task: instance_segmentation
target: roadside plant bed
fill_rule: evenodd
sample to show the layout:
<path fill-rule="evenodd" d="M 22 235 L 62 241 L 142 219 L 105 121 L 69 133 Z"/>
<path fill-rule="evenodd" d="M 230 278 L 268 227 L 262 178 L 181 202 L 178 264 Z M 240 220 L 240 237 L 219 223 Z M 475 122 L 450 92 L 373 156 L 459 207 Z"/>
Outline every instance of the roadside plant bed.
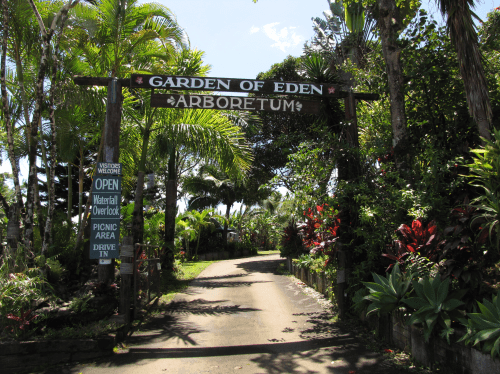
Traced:
<path fill-rule="evenodd" d="M 111 335 L 106 335 L 95 339 L 50 340 L 46 341 L 0 342 L 0 365 L 3 374 L 10 374 L 28 372 L 35 370 L 44 366 L 88 360 L 112 355 L 115 344 L 115 337 Z"/>
<path fill-rule="evenodd" d="M 406 263 L 406 271 L 400 271 L 400 262 L 394 264 L 391 272 L 383 276 L 373 273 L 374 282 L 363 282 L 366 288 L 359 291 L 355 297 L 354 309 L 369 318 L 375 318 L 375 326 L 380 336 L 410 353 L 420 362 L 431 367 L 440 366 L 444 372 L 470 374 L 500 372 L 500 359 L 496 358 L 500 353 L 500 295 L 493 296 L 491 301 L 485 298 L 482 303 L 477 301 L 478 309 L 469 314 L 464 308 L 464 299 L 468 289 L 455 289 L 448 278 L 441 279 L 435 269 L 415 265 L 416 261 Z"/>
<path fill-rule="evenodd" d="M 292 258 L 288 257 L 286 261 L 287 266 L 289 273 L 293 275 L 297 278 L 323 295 L 328 298 L 332 298 L 333 291 L 332 282 L 331 278 L 327 276 L 325 272 L 312 271 L 306 267 L 300 266 Z"/>
<path fill-rule="evenodd" d="M 379 317 L 375 315 L 367 317 L 362 314 L 361 319 L 377 332 L 378 337 L 383 339 L 390 344 L 408 353 L 423 366 L 441 370 L 439 372 L 454 374 L 487 374 L 500 372 L 500 358 L 494 358 L 488 353 L 484 353 L 473 347 L 464 345 L 460 340 L 465 335 L 465 330 L 455 330 L 450 339 L 451 345 L 445 339 L 435 336 L 431 336 L 427 342 L 424 335 L 423 329 L 415 326 L 409 326 L 399 320 L 397 316 L 393 315 Z"/>
<path fill-rule="evenodd" d="M 453 324 L 454 329 L 447 334 L 441 333 L 442 337 L 437 336 L 416 325 L 409 325 L 402 318 L 400 311 L 393 307 L 390 314 L 383 313 L 380 317 L 374 313 L 367 315 L 366 310 L 361 313 L 361 320 L 368 324 L 371 328 L 376 330 L 377 335 L 388 343 L 408 353 L 424 367 L 439 368 L 440 372 L 454 374 L 486 374 L 500 372 L 500 359 L 492 357 L 489 352 L 485 353 L 471 346 L 466 346 L 463 342 L 477 337 L 470 333 L 466 333 L 465 328 L 458 329 Z M 328 279 L 325 275 L 300 266 L 290 258 L 287 258 L 287 266 L 290 273 L 307 285 L 316 289 L 320 292 L 321 279 Z M 490 314 L 483 307 L 484 313 L 494 319 L 496 311 L 495 307 L 498 302 L 496 297 L 493 303 L 484 302 L 484 306 L 493 310 Z M 395 292 L 404 295 L 408 290 L 410 283 L 400 282 L 399 287 L 395 283 Z M 436 282 L 437 289 L 441 285 L 441 291 L 444 295 L 443 282 Z M 391 279 L 389 274 L 386 278 L 378 276 L 379 283 L 383 283 L 382 279 Z M 399 270 L 399 266 L 394 266 L 393 272 L 395 277 Z M 378 308 L 388 308 L 387 304 L 379 303 Z M 477 312 L 475 319 L 480 323 L 481 319 Z M 432 284 L 428 283 L 425 288 L 430 288 Z M 383 297 L 384 302 L 390 299 Z M 495 322 L 489 321 L 490 326 Z M 330 287 L 332 282 L 328 280 Z M 413 316 L 419 316 L 415 312 Z"/>
<path fill-rule="evenodd" d="M 22 341 L 44 339 L 93 338 L 116 330 L 116 325 L 105 321 L 114 314 L 118 305 L 118 298 L 116 286 L 90 282 L 80 286 L 65 296 L 65 300 L 59 298 L 51 285 L 38 275 L 29 275 L 21 273 L 12 273 L 2 280 L 0 303 L 0 341 Z"/>

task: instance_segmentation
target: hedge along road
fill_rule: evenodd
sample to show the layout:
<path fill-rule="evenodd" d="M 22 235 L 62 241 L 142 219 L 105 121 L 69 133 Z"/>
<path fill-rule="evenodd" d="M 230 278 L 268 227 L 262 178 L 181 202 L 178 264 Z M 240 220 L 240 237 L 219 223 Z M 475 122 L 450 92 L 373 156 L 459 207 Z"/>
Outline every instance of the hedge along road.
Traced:
<path fill-rule="evenodd" d="M 178 294 L 162 313 L 126 340 L 128 351 L 94 363 L 56 369 L 50 373 L 104 373 L 108 374 L 137 373 L 151 374 L 157 373 L 339 373 L 405 373 L 405 369 L 391 367 L 382 354 L 367 350 L 354 334 L 331 323 L 332 314 L 314 297 L 306 294 L 294 278 L 276 274 L 275 270 L 282 260 L 276 255 L 221 261 L 211 265 L 200 274 L 183 293 Z"/>

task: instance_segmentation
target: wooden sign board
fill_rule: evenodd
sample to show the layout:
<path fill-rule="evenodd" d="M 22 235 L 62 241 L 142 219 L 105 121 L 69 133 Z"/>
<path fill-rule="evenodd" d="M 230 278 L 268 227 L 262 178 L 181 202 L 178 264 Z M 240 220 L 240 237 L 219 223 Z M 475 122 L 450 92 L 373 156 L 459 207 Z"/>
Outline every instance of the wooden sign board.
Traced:
<path fill-rule="evenodd" d="M 341 91 L 341 86 L 330 84 L 322 84 L 303 82 L 291 82 L 244 79 L 179 76 L 131 74 L 130 87 L 141 88 L 150 88 L 165 89 L 177 91 L 208 91 L 231 92 L 239 92 L 265 94 L 286 95 L 320 96 L 329 97 L 347 97 L 347 91 Z"/>
<path fill-rule="evenodd" d="M 115 258 L 119 258 L 120 221 L 121 207 L 120 209 L 121 191 L 121 176 L 104 175 L 102 176 L 95 176 L 93 181 L 92 204 L 91 229 L 90 246 L 90 259 Z"/>
<path fill-rule="evenodd" d="M 277 99 L 261 97 L 216 96 L 214 95 L 189 95 L 167 94 L 151 94 L 151 107 L 190 109 L 207 109 L 224 110 L 247 111 L 256 111 L 279 112 L 294 113 L 319 114 L 321 102 L 303 100 L 289 99 Z"/>
<path fill-rule="evenodd" d="M 96 174 L 99 175 L 121 175 L 122 173 L 122 164 L 120 163 L 113 163 L 99 162 L 97 163 Z"/>

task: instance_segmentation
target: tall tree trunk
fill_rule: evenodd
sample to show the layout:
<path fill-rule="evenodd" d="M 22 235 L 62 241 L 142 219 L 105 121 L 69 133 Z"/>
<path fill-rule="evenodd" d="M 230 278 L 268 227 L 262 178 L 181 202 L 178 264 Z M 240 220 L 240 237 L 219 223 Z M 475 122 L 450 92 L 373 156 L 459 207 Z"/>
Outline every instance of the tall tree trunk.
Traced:
<path fill-rule="evenodd" d="M 150 125 L 146 124 L 146 128 L 144 130 L 141 158 L 139 165 L 134 204 L 134 210 L 132 216 L 132 232 L 134 243 L 143 243 L 144 227 L 143 204 L 145 172 L 145 168 L 150 137 Z"/>
<path fill-rule="evenodd" d="M 474 7 L 474 0 L 440 0 L 439 2 L 442 14 L 446 17 L 447 27 L 451 40 L 455 47 L 459 64 L 460 73 L 463 79 L 469 112 L 477 124 L 480 136 L 486 139 L 491 139 L 490 125 L 492 118 L 492 110 L 489 95 L 488 87 L 482 63 L 482 56 L 479 50 L 478 38 L 472 18 L 472 13 L 471 6 Z"/>
<path fill-rule="evenodd" d="M 13 249 L 17 247 L 17 242 L 19 239 L 19 215 L 23 205 L 22 197 L 19 179 L 19 170 L 14 151 L 14 137 L 10 114 L 6 83 L 6 65 L 9 18 L 8 5 L 7 0 L 1 0 L 3 15 L 2 52 L 0 64 L 0 77 L 1 91 L 4 120 L 7 136 L 8 149 L 7 149 L 9 160 L 11 164 L 15 190 L 16 202 L 15 206 L 10 207 L 8 214 L 8 230 L 7 235 L 9 244 Z"/>
<path fill-rule="evenodd" d="M 72 175 L 72 167 L 71 163 L 68 163 L 67 170 L 68 168 L 68 208 L 67 217 L 68 227 L 71 227 L 72 221 L 71 222 L 72 218 L 73 196 L 73 192 Z"/>
<path fill-rule="evenodd" d="M 106 121 L 104 129 L 103 144 L 104 142 L 103 151 L 104 162 L 111 163 L 118 163 L 119 161 L 120 146 L 119 142 L 121 119 L 123 97 L 121 83 L 115 78 L 113 78 L 108 85 L 108 91 L 106 111 Z M 99 265 L 98 270 L 98 278 L 100 283 L 110 284 L 114 279 L 114 260 L 113 258 L 110 265 Z"/>
<path fill-rule="evenodd" d="M 52 55 L 51 86 L 49 92 L 49 117 L 51 130 L 50 153 L 50 174 L 47 178 L 48 192 L 49 190 L 48 210 L 46 220 L 45 230 L 42 245 L 42 254 L 45 254 L 48 250 L 49 245 L 53 244 L 52 228 L 53 226 L 53 217 L 55 206 L 55 174 L 57 150 L 57 129 L 55 115 L 55 95 L 58 82 L 57 74 L 59 65 L 59 61 L 58 57 L 61 38 L 67 17 L 62 17 L 54 48 Z M 71 216 L 71 210 L 67 213 Z"/>
<path fill-rule="evenodd" d="M 226 204 L 226 208 L 224 225 L 223 230 L 223 239 L 224 249 L 227 250 L 228 240 L 227 242 L 228 227 L 229 225 L 230 211 L 233 204 L 233 202 L 229 202 L 231 203 Z"/>
<path fill-rule="evenodd" d="M 377 0 L 379 14 L 377 22 L 380 31 L 383 55 L 385 60 L 388 77 L 388 81 L 390 98 L 391 122 L 393 134 L 393 143 L 396 155 L 405 145 L 407 135 L 405 109 L 404 100 L 402 68 L 400 58 L 400 49 L 397 41 L 398 37 L 398 32 L 401 28 L 401 21 L 399 13 L 395 0 Z"/>
<path fill-rule="evenodd" d="M 83 160 L 83 153 L 84 152 L 80 151 L 79 173 L 78 195 L 79 199 L 78 204 L 78 227 L 80 230 L 82 218 L 83 196 L 83 190 L 84 172 L 83 165 L 84 167 Z"/>
<path fill-rule="evenodd" d="M 142 169 L 138 171 L 134 203 L 134 209 L 132 215 L 132 234 L 134 243 L 143 243 L 144 226 L 143 203 L 143 197 L 144 185 L 145 173 Z"/>
<path fill-rule="evenodd" d="M 173 260 L 173 256 L 175 233 L 175 219 L 177 212 L 177 208 L 176 204 L 177 200 L 177 183 L 176 176 L 177 178 L 176 161 L 176 151 L 175 146 L 173 146 L 169 156 L 167 176 L 165 196 L 165 251 L 162 263 L 166 265 L 167 269 L 170 268 Z"/>
<path fill-rule="evenodd" d="M 38 124 L 41 117 L 41 112 L 44 99 L 44 82 L 48 65 L 48 59 L 50 52 L 50 42 L 59 24 L 64 25 L 64 21 L 60 23 L 61 19 L 65 20 L 68 14 L 69 10 L 78 4 L 79 0 L 71 0 L 62 7 L 55 15 L 53 19 L 49 30 L 46 29 L 44 22 L 38 10 L 34 0 L 28 0 L 39 25 L 42 41 L 42 52 L 36 81 L 35 96 L 35 106 L 33 110 L 31 125 L 31 131 L 28 135 L 29 143 L 28 151 L 29 171 L 26 202 L 25 227 L 24 237 L 25 251 L 29 254 L 33 254 L 33 235 L 34 213 L 34 199 L 35 183 L 37 183 L 37 173 L 36 166 L 37 152 Z"/>

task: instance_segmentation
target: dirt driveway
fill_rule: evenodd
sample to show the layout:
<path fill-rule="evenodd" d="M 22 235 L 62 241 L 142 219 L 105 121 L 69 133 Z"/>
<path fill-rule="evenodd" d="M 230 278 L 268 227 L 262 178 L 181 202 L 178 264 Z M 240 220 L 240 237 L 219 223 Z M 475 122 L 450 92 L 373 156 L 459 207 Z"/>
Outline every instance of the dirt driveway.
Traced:
<path fill-rule="evenodd" d="M 127 340 L 128 351 L 95 363 L 65 368 L 51 373 L 117 374 L 130 373 L 184 373 L 188 374 L 201 373 L 335 373 L 339 374 L 364 373 L 405 373 L 404 369 L 391 367 L 382 354 L 366 349 L 356 335 L 330 322 L 332 315 L 316 298 L 306 293 L 294 278 L 276 274 L 276 268 L 282 260 L 278 254 L 240 259 L 223 261 L 212 264 L 195 279 L 184 293 L 178 294 L 168 308 L 148 324 L 144 325 Z"/>

